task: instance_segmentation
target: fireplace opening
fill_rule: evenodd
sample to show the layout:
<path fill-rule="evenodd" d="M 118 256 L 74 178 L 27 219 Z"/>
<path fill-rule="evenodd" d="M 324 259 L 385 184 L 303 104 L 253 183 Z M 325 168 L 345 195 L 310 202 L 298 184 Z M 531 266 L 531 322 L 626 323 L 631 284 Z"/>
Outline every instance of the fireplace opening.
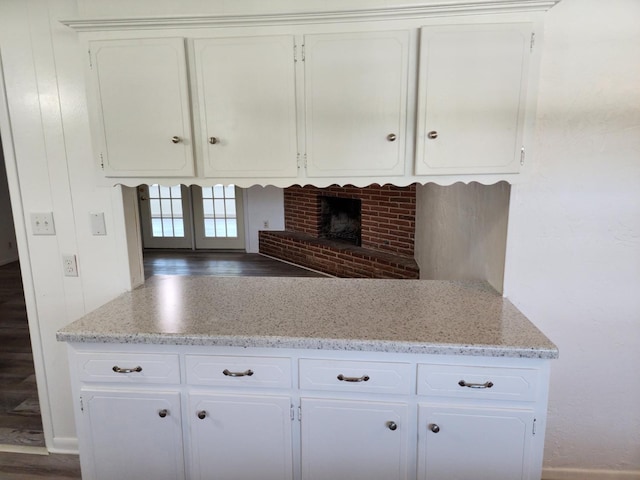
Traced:
<path fill-rule="evenodd" d="M 361 200 L 357 199 L 323 196 L 319 196 L 320 205 L 319 238 L 323 238 L 340 241 L 358 246 L 361 246 Z"/>

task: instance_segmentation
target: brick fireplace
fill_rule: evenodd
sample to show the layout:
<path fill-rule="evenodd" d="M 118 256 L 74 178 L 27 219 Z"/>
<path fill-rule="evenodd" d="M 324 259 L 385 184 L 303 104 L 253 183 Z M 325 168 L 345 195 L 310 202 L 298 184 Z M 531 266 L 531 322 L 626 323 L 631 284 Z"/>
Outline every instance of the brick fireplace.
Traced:
<path fill-rule="evenodd" d="M 261 253 L 339 277 L 375 278 L 419 278 L 419 270 L 414 258 L 416 191 L 415 185 L 404 187 L 373 185 L 361 188 L 351 186 L 320 188 L 309 186 L 295 186 L 284 189 L 285 231 L 261 231 L 259 235 Z"/>

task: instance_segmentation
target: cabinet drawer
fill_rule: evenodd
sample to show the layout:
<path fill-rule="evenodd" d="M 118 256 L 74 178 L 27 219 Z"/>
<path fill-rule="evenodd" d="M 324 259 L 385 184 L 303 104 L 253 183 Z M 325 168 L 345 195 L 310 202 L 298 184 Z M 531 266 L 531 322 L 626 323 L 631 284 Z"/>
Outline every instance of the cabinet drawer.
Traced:
<path fill-rule="evenodd" d="M 179 359 L 178 355 L 154 354 L 101 353 L 79 353 L 77 355 L 80 381 L 85 382 L 121 382 L 147 384 L 151 383 L 180 384 L 180 378 Z"/>
<path fill-rule="evenodd" d="M 185 358 L 187 383 L 193 385 L 242 386 L 279 388 L 291 388 L 291 359 L 275 357 L 211 356 L 188 355 Z"/>
<path fill-rule="evenodd" d="M 494 367 L 459 365 L 439 365 L 419 364 L 418 369 L 418 384 L 417 391 L 419 395 L 481 398 L 526 401 L 535 400 L 540 373 L 538 369 Z"/>
<path fill-rule="evenodd" d="M 299 384 L 302 389 L 359 392 L 370 392 L 394 394 L 409 394 L 412 389 L 413 365 L 406 363 L 367 362 L 332 360 L 299 359 Z"/>

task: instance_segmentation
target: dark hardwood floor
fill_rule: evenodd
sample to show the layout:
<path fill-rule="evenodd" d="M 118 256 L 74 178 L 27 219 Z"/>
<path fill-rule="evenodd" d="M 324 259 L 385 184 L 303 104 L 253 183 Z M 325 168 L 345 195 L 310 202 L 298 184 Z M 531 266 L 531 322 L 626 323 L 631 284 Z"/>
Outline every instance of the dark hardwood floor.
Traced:
<path fill-rule="evenodd" d="M 18 261 L 0 267 L 0 444 L 36 446 L 45 446 L 37 392 L 24 296 Z"/>
<path fill-rule="evenodd" d="M 44 439 L 37 394 L 24 297 L 18 261 L 0 267 L 0 444 L 20 446 L 44 447 Z M 271 276 L 318 277 L 324 275 L 257 254 L 225 252 L 159 251 L 144 252 L 145 276 L 160 275 Z M 0 451 L 0 480 L 39 480 L 43 479 L 76 480 L 81 478 L 78 457 L 74 455 L 42 455 L 4 452 Z"/>
<path fill-rule="evenodd" d="M 144 269 L 146 278 L 152 275 L 200 275 L 223 276 L 271 276 L 294 277 L 323 277 L 327 275 L 258 254 L 235 252 L 225 252 L 178 250 L 144 250 Z"/>

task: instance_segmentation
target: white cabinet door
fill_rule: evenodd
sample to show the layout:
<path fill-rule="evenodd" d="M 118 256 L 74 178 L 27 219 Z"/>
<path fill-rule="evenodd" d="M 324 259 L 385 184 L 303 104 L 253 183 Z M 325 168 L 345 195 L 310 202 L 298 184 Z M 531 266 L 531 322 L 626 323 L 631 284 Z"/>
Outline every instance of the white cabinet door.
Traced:
<path fill-rule="evenodd" d="M 189 405 L 189 416 L 192 458 L 191 478 L 202 480 L 209 479 L 234 480 L 289 480 L 293 478 L 292 432 L 291 402 L 289 397 L 260 395 L 219 395 L 195 394 L 190 396 Z"/>
<path fill-rule="evenodd" d="M 533 429 L 533 411 L 527 410 L 500 408 L 480 408 L 419 405 L 418 451 L 418 479 L 423 480 L 519 480 L 528 479 L 528 467 Z"/>
<path fill-rule="evenodd" d="M 88 96 L 94 122 L 94 135 L 101 165 L 106 176 L 119 177 L 154 176 L 160 177 L 175 176 L 192 176 L 194 171 L 189 98 L 184 42 L 182 38 L 156 38 L 150 39 L 104 40 L 90 42 L 91 68 L 90 73 L 93 95 Z"/>
<path fill-rule="evenodd" d="M 301 401 L 301 434 L 302 476 L 303 480 L 331 480 L 340 479 L 361 480 L 392 480 L 408 478 L 408 406 L 403 403 L 375 402 L 344 400 L 304 398 Z"/>
<path fill-rule="evenodd" d="M 416 175 L 454 174 L 518 173 L 520 166 L 532 32 L 532 23 L 468 25 L 427 27 L 421 28 L 416 162 L 415 171 Z"/>
<path fill-rule="evenodd" d="M 276 36 L 238 37 L 194 40 L 194 52 L 200 123 L 199 141 L 204 158 L 205 177 L 297 177 L 296 99 L 294 57 L 294 36 Z"/>
<path fill-rule="evenodd" d="M 89 391 L 82 392 L 83 414 L 86 419 L 84 426 L 84 437 L 90 444 L 80 445 L 83 455 L 92 456 L 92 461 L 83 462 L 83 479 L 87 473 L 84 467 L 88 465 L 89 475 L 88 480 L 173 480 L 185 478 L 184 471 L 180 394 L 173 392 Z"/>
<path fill-rule="evenodd" d="M 308 177 L 391 175 L 404 175 L 404 166 L 409 46 L 409 31 L 381 32 L 305 35 L 305 107 L 307 171 Z"/>

